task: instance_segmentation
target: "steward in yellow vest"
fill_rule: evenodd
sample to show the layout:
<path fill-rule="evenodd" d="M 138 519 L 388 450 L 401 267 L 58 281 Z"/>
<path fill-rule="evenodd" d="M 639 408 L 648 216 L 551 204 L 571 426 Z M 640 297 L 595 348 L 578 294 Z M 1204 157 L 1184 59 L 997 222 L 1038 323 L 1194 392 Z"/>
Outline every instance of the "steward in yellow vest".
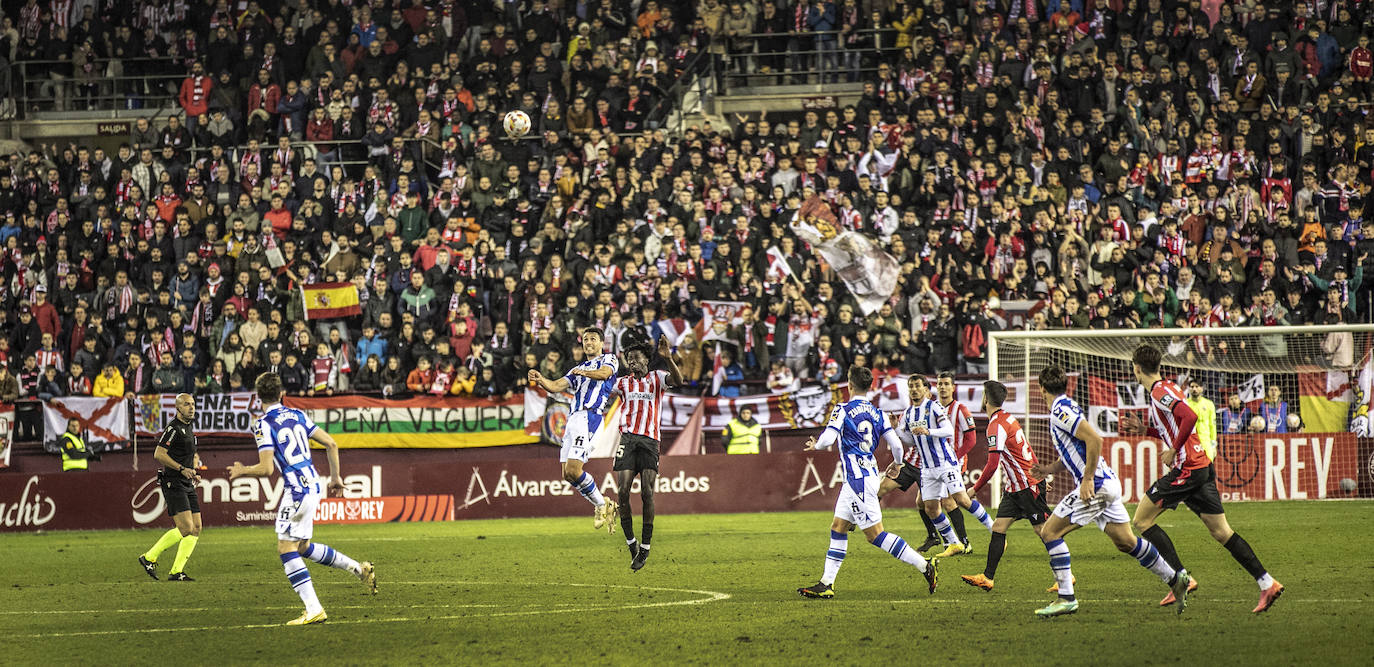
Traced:
<path fill-rule="evenodd" d="M 752 407 L 745 406 L 740 408 L 738 416 L 727 424 L 722 433 L 728 454 L 758 454 L 760 438 L 762 434 L 762 426 L 753 417 Z"/>

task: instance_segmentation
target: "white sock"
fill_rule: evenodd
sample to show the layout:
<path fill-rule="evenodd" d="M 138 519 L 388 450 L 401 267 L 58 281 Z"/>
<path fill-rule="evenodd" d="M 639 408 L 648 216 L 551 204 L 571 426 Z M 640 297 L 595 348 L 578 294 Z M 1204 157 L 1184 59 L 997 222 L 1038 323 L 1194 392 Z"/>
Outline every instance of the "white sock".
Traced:
<path fill-rule="evenodd" d="M 992 530 L 994 520 L 977 500 L 972 500 L 968 511 L 990 531 Z"/>
<path fill-rule="evenodd" d="M 357 576 L 361 576 L 362 569 L 358 562 L 326 545 L 318 543 L 311 543 L 305 557 L 312 561 L 331 567 L 347 571 Z"/>
<path fill-rule="evenodd" d="M 1154 573 L 1167 585 L 1173 581 L 1177 573 L 1160 555 L 1152 543 L 1145 539 L 1138 537 L 1136 545 L 1132 549 L 1129 554 L 1137 559 L 1140 564 Z"/>
<path fill-rule="evenodd" d="M 299 554 L 295 552 L 280 555 L 287 578 L 292 587 L 298 594 L 305 605 L 307 614 L 312 616 L 323 611 L 322 607 L 315 592 L 309 572 Z"/>
<path fill-rule="evenodd" d="M 873 544 L 889 553 L 903 562 L 913 566 L 923 573 L 927 571 L 928 563 L 915 549 L 908 548 L 906 541 L 899 536 L 884 531 L 878 535 Z"/>
<path fill-rule="evenodd" d="M 646 551 L 650 550 L 650 544 L 646 543 L 641 543 L 640 546 L 641 550 Z"/>
<path fill-rule="evenodd" d="M 943 538 L 946 544 L 962 544 L 948 519 L 947 515 L 942 511 L 940 514 L 932 518 L 932 522 L 935 526 Z"/>
<path fill-rule="evenodd" d="M 1050 562 L 1058 587 L 1058 594 L 1069 599 L 1073 599 L 1074 593 L 1073 577 L 1071 573 L 1070 552 L 1063 540 L 1059 539 L 1052 542 L 1046 542 L 1045 546 L 1050 557 Z"/>
<path fill-rule="evenodd" d="M 604 505 L 605 501 L 594 480 L 590 474 L 584 471 L 577 481 L 577 487 L 580 493 L 592 504 L 597 507 Z"/>
<path fill-rule="evenodd" d="M 1267 572 L 1256 580 L 1261 591 L 1267 591 L 1275 582 L 1273 578 Z"/>
<path fill-rule="evenodd" d="M 831 530 L 830 547 L 827 551 L 821 583 L 828 585 L 832 585 L 846 555 L 848 538 L 847 534 Z"/>

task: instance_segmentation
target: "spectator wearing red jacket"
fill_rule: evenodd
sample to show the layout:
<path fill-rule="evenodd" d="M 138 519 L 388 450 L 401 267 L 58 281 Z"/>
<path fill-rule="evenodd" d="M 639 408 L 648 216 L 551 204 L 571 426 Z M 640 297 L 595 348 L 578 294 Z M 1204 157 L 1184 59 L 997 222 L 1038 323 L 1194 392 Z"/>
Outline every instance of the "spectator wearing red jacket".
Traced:
<path fill-rule="evenodd" d="M 281 95 L 281 89 L 276 83 L 272 81 L 270 73 L 265 69 L 258 72 L 258 82 L 254 83 L 249 90 L 248 103 L 248 114 L 250 135 L 259 138 L 264 136 L 267 127 L 274 125 L 274 120 L 278 112 L 278 107 Z"/>
<path fill-rule="evenodd" d="M 213 79 L 205 74 L 202 63 L 196 62 L 192 67 L 190 76 L 186 77 L 181 84 L 178 101 L 186 116 L 186 125 L 189 132 L 194 135 L 198 125 L 197 117 L 208 113 L 208 102 L 213 86 Z"/>
<path fill-rule="evenodd" d="M 50 334 L 56 338 L 61 332 L 61 323 L 57 308 L 47 300 L 47 285 L 40 284 L 35 287 L 34 301 L 31 306 L 31 311 L 41 332 Z"/>
<path fill-rule="evenodd" d="M 1371 84 L 1371 77 L 1374 77 L 1374 56 L 1369 48 L 1369 36 L 1360 34 L 1355 48 L 1351 50 L 1349 58 L 1349 70 L 1354 75 L 1355 83 L 1353 87 L 1360 97 L 1368 99 L 1372 91 Z"/>

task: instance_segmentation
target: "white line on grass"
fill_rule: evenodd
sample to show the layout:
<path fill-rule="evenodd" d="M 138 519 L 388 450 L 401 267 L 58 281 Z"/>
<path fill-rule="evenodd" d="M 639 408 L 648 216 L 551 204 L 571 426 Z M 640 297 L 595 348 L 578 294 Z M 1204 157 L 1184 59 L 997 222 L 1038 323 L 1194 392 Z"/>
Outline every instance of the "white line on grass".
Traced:
<path fill-rule="evenodd" d="M 504 617 L 598 611 L 618 611 L 675 606 L 689 606 L 730 599 L 731 595 L 727 593 L 703 590 L 607 584 L 555 583 L 468 581 L 402 581 L 390 583 L 404 585 L 429 585 L 446 584 L 469 585 L 492 585 L 563 586 L 593 588 L 627 588 L 640 590 L 681 593 L 708 596 L 696 599 L 624 605 L 571 606 L 564 608 L 488 613 L 483 617 Z M 115 635 L 142 633 L 169 633 L 173 632 L 273 628 L 285 627 L 284 623 L 194 627 L 127 629 L 57 633 L 38 633 L 23 635 L 10 635 L 15 638 L 48 638 Z M 331 621 L 332 625 L 407 622 L 425 622 L 471 618 L 471 614 L 457 614 L 436 616 L 351 619 Z M 437 607 L 430 605 L 415 605 L 416 608 Z"/>

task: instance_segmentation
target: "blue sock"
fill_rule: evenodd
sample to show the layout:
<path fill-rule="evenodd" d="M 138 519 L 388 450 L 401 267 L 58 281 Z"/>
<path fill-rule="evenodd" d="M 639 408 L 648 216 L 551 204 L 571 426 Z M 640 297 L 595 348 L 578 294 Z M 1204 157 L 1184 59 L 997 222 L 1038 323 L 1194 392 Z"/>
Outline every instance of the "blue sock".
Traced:
<path fill-rule="evenodd" d="M 1154 545 L 1147 540 L 1138 537 L 1135 545 L 1129 552 L 1131 556 L 1137 559 L 1141 566 L 1147 568 L 1160 577 L 1164 583 L 1169 584 L 1175 579 L 1176 571 L 1160 555 Z"/>
<path fill-rule="evenodd" d="M 962 544 L 962 542 L 957 536 L 944 511 L 932 518 L 932 522 L 935 526 L 944 540 L 946 544 Z"/>
<path fill-rule="evenodd" d="M 591 475 L 587 472 L 583 471 L 576 484 L 580 493 L 590 502 L 595 506 L 600 507 L 605 502 Z"/>
<path fill-rule="evenodd" d="M 1062 539 L 1044 543 L 1050 558 L 1051 567 L 1058 585 L 1058 593 L 1061 598 L 1067 600 L 1074 600 L 1074 589 L 1073 578 L 1071 573 L 1070 554 L 1068 547 Z"/>
<path fill-rule="evenodd" d="M 993 525 L 993 520 L 981 504 L 976 499 L 972 501 L 968 511 L 990 531 Z"/>
<path fill-rule="evenodd" d="M 826 553 L 826 558 L 824 566 L 824 572 L 820 582 L 826 585 L 832 585 L 846 555 L 848 537 L 847 533 L 837 532 L 832 530 L 830 534 L 830 546 Z"/>

